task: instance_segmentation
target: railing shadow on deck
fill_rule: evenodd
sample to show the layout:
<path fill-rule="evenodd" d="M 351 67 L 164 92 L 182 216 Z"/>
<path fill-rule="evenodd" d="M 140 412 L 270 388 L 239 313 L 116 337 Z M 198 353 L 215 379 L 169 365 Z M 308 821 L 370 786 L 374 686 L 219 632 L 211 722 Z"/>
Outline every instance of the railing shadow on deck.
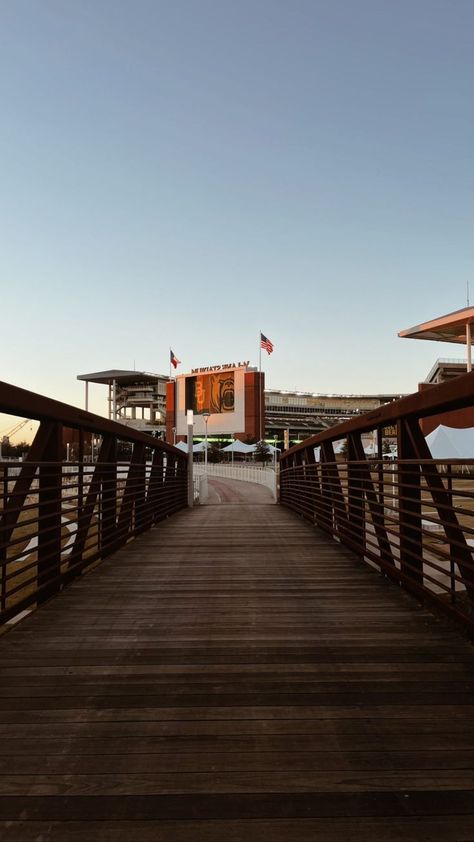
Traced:
<path fill-rule="evenodd" d="M 442 413 L 474 406 L 474 371 L 423 392 L 411 395 L 312 437 L 282 454 L 280 461 L 280 502 L 299 513 L 349 547 L 365 561 L 381 571 L 395 583 L 457 618 L 473 634 L 474 627 L 474 459 L 433 460 L 420 426 L 420 419 Z M 385 428 L 397 428 L 398 459 L 388 462 L 382 459 L 382 441 Z M 367 459 L 362 442 L 362 434 L 371 433 L 377 436 L 378 452 L 376 458 Z M 342 440 L 347 443 L 345 459 L 336 458 L 334 444 Z"/>
<path fill-rule="evenodd" d="M 0 625 L 58 593 L 66 584 L 140 533 L 187 505 L 187 456 L 175 448 L 129 427 L 0 381 L 0 412 L 36 420 L 40 423 L 26 460 L 19 462 L 0 462 Z M 67 449 L 74 454 L 74 461 L 64 461 Z"/>

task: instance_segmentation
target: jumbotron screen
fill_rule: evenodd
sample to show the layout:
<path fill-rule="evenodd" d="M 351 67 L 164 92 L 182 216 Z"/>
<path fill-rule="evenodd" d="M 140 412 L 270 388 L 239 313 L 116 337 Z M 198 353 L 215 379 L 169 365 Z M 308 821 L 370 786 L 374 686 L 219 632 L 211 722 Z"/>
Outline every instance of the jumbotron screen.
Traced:
<path fill-rule="evenodd" d="M 229 413 L 235 411 L 235 396 L 234 371 L 195 375 L 186 378 L 186 410 L 192 409 L 195 414 L 200 415 L 206 412 L 213 414 Z"/>

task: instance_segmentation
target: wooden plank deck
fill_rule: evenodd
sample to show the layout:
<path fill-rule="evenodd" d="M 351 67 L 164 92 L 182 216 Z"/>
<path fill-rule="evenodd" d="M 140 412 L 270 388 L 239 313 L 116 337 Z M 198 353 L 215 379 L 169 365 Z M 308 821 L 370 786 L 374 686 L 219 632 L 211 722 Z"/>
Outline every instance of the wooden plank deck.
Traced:
<path fill-rule="evenodd" d="M 408 842 L 466 842 L 474 839 L 474 658 L 472 646 L 445 621 L 434 617 L 398 589 L 288 510 L 275 505 L 206 506 L 178 515 L 136 540 L 0 639 L 1 686 L 0 837 L 5 842 L 249 842 Z"/>

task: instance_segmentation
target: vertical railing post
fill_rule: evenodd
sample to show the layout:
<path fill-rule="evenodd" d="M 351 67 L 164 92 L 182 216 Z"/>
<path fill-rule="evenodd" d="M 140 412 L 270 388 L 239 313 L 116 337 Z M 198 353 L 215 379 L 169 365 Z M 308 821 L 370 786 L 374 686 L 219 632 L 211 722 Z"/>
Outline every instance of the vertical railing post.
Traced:
<path fill-rule="evenodd" d="M 134 498 L 135 496 L 134 509 L 135 531 L 143 531 L 146 527 L 146 522 L 147 518 L 146 511 L 146 449 L 142 448 L 141 459 L 137 462 L 135 470 L 135 485 Z"/>
<path fill-rule="evenodd" d="M 182 508 L 187 505 L 188 489 L 188 485 L 189 479 L 187 469 L 187 461 L 183 454 L 176 460 L 176 475 L 177 489 L 176 504 L 178 508 Z"/>
<path fill-rule="evenodd" d="M 101 556 L 105 556 L 114 550 L 116 545 L 117 531 L 117 439 L 114 437 L 107 437 L 110 438 L 107 449 L 107 462 L 103 465 L 101 477 L 101 514 L 99 527 L 100 531 L 100 544 Z"/>
<path fill-rule="evenodd" d="M 145 496 L 145 445 L 141 442 L 135 442 L 128 468 L 117 524 L 117 538 L 119 545 L 124 544 L 130 536 L 139 528 L 141 523 L 140 518 L 144 518 Z"/>
<path fill-rule="evenodd" d="M 163 503 L 162 510 L 163 516 L 168 516 L 174 505 L 174 495 L 176 486 L 175 482 L 176 464 L 176 458 L 174 454 L 167 453 L 166 458 L 166 466 L 164 471 L 163 488 Z M 187 504 L 187 497 L 186 499 L 186 506 Z"/>
<path fill-rule="evenodd" d="M 450 546 L 450 600 L 453 605 L 456 601 L 456 589 L 455 566 L 456 547 L 451 543 Z M 447 469 L 447 504 L 453 509 L 453 488 L 452 465 L 448 462 Z"/>
<path fill-rule="evenodd" d="M 1 577 L 0 609 L 3 613 L 6 607 L 7 575 L 7 547 L 5 546 L 6 540 L 5 529 L 0 527 L 0 555 Z M 3 488 L 2 501 L 2 514 L 4 510 L 8 494 L 8 466 L 4 463 L 2 466 L 2 484 Z"/>
<path fill-rule="evenodd" d="M 332 532 L 340 537 L 347 529 L 347 511 L 339 473 L 333 446 L 332 440 L 324 440 L 321 446 L 321 453 L 324 458 L 325 487 L 323 489 L 323 493 L 328 495 L 330 505 L 332 506 L 331 525 Z"/>
<path fill-rule="evenodd" d="M 357 461 L 358 485 L 360 489 L 362 509 L 360 514 L 362 518 L 362 525 L 364 532 L 362 547 L 365 554 L 377 554 L 377 544 L 379 557 L 386 563 L 394 566 L 392 549 L 385 525 L 385 514 L 383 504 L 377 491 L 372 475 L 371 466 L 364 451 L 361 435 L 357 430 L 350 434 L 351 444 L 350 449 Z M 373 535 L 368 538 L 368 520 L 370 516 L 369 524 Z"/>
<path fill-rule="evenodd" d="M 37 564 L 38 604 L 44 601 L 60 590 L 62 511 L 62 425 L 54 422 L 44 422 L 47 426 L 49 435 L 42 459 L 47 464 L 41 464 L 39 468 L 38 511 L 38 535 Z"/>
<path fill-rule="evenodd" d="M 163 460 L 163 452 L 157 448 L 154 448 L 152 462 L 148 486 L 147 499 L 147 519 L 150 525 L 156 522 L 160 519 L 160 506 L 163 502 L 162 498 L 164 477 Z"/>
<path fill-rule="evenodd" d="M 306 466 L 305 475 L 305 479 L 308 491 L 308 497 L 311 520 L 316 523 L 316 515 L 320 494 L 320 490 L 317 469 L 314 452 L 314 448 L 310 447 L 305 449 L 305 460 Z"/>
<path fill-rule="evenodd" d="M 365 507 L 364 480 L 361 466 L 358 462 L 359 455 L 353 435 L 348 435 L 347 440 L 348 446 L 347 450 L 348 454 L 348 461 L 347 465 L 348 475 L 348 506 L 349 536 L 350 540 L 358 546 L 363 555 L 365 548 L 366 538 Z"/>
<path fill-rule="evenodd" d="M 82 512 L 84 495 L 84 433 L 82 429 L 79 432 L 79 442 L 78 465 L 78 518 Z"/>
<path fill-rule="evenodd" d="M 321 496 L 322 502 L 320 518 L 320 525 L 333 534 L 335 529 L 334 512 L 332 491 L 331 486 L 329 469 L 325 459 L 323 446 L 321 446 L 320 451 L 321 481 Z"/>
<path fill-rule="evenodd" d="M 194 427 L 192 410 L 188 410 L 187 425 L 188 460 L 188 482 L 187 501 L 188 507 L 192 508 L 194 505 L 194 491 L 193 468 L 193 433 Z"/>
<path fill-rule="evenodd" d="M 398 457 L 399 461 L 398 470 L 398 505 L 400 552 L 400 570 L 406 577 L 419 585 L 423 585 L 423 547 L 422 526 L 421 475 L 419 462 L 415 462 L 415 456 L 409 433 L 404 419 L 398 420 Z M 408 463 L 404 460 L 414 460 Z"/>
<path fill-rule="evenodd" d="M 384 494 L 384 488 L 383 457 L 383 427 L 377 427 L 377 460 L 378 490 L 379 502 L 383 513 L 385 507 Z"/>
<path fill-rule="evenodd" d="M 295 469 L 294 473 L 297 492 L 297 502 L 300 512 L 304 514 L 304 458 L 303 451 L 299 450 L 294 456 L 294 461 Z"/>

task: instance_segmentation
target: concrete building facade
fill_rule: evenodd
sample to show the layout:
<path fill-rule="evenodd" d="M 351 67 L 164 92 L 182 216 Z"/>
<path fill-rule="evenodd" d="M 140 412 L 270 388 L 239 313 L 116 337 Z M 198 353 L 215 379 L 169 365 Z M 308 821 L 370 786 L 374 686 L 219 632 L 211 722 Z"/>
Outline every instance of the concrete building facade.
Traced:
<path fill-rule="evenodd" d="M 114 369 L 88 374 L 78 375 L 77 379 L 85 383 L 85 408 L 88 409 L 89 384 L 93 383 L 105 385 L 108 391 L 107 395 L 108 413 L 108 418 L 142 431 L 164 436 L 165 432 L 166 408 L 166 389 L 169 378 L 164 375 L 135 371 Z"/>

